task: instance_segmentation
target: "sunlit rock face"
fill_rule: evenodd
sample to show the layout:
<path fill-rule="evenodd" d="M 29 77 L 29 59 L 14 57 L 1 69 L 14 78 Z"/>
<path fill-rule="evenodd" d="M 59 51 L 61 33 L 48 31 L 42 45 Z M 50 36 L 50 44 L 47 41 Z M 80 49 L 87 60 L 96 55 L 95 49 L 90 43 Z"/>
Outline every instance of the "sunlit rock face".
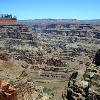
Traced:
<path fill-rule="evenodd" d="M 10 86 L 10 84 L 3 80 L 0 80 L 0 100 L 18 100 L 17 97 L 17 93 L 15 88 L 14 90 L 14 88 Z"/>

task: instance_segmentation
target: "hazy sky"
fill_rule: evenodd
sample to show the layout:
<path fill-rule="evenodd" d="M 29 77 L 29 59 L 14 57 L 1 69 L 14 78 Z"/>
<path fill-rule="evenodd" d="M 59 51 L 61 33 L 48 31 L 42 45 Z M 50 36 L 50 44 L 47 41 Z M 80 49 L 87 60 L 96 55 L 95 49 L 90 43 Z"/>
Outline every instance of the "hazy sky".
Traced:
<path fill-rule="evenodd" d="M 5 13 L 12 14 L 16 16 L 17 16 L 18 19 L 32 19 L 49 18 L 56 18 L 60 19 L 58 18 L 70 19 L 74 18 L 75 19 L 100 19 L 100 0 L 0 0 L 0 13 Z"/>

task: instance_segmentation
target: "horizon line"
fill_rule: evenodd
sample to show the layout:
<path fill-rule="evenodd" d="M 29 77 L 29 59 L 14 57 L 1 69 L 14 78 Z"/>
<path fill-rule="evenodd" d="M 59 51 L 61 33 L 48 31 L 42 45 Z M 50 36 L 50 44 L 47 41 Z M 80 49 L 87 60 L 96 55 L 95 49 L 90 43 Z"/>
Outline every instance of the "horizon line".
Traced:
<path fill-rule="evenodd" d="M 16 19 L 19 20 L 100 20 L 100 18 L 95 18 L 85 19 L 81 19 L 69 18 L 34 18 L 32 19 Z"/>

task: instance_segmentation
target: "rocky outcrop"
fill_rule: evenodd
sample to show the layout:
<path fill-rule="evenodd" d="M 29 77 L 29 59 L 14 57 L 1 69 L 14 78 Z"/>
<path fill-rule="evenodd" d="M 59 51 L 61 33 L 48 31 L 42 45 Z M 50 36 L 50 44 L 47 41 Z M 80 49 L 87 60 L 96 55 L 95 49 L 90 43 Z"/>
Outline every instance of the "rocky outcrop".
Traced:
<path fill-rule="evenodd" d="M 48 59 L 46 63 L 48 65 L 54 66 L 58 67 L 59 66 L 63 67 L 66 66 L 60 59 L 56 59 L 50 58 L 52 59 Z"/>
<path fill-rule="evenodd" d="M 11 87 L 9 83 L 5 82 L 4 80 L 0 80 L 0 100 L 18 100 L 17 97 L 17 93 L 15 88 Z"/>
<path fill-rule="evenodd" d="M 3 25 L 1 26 L 0 24 L 0 39 L 2 39 L 6 38 L 7 40 L 7 38 L 12 39 L 18 39 L 29 40 L 33 40 L 33 36 L 31 35 L 33 35 L 33 31 L 32 31 L 31 27 L 29 27 L 26 25 L 20 25 L 22 24 L 18 25 L 20 24 L 16 24 L 14 25 Z"/>
<path fill-rule="evenodd" d="M 96 63 L 96 66 L 100 66 L 100 49 L 99 49 L 96 54 L 94 60 L 95 65 Z"/>
<path fill-rule="evenodd" d="M 66 99 L 71 100 L 100 100 L 100 68 L 95 67 L 97 66 L 91 65 L 87 67 L 85 73 L 83 75 L 84 79 L 81 79 L 81 80 L 77 78 L 78 74 L 77 73 L 79 72 L 76 72 L 72 73 L 71 77 L 69 79 L 67 91 L 66 89 L 63 95 L 63 98 L 66 100 Z"/>

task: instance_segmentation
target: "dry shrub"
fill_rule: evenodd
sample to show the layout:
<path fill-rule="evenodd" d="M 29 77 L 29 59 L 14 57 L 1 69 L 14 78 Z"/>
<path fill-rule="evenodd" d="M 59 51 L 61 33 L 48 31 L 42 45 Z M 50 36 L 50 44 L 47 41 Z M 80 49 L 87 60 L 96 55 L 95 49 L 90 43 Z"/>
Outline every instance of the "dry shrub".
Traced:
<path fill-rule="evenodd" d="M 1 67 L 10 68 L 14 66 L 14 62 L 10 60 L 4 61 L 3 59 L 3 63 L 2 61 Z"/>

